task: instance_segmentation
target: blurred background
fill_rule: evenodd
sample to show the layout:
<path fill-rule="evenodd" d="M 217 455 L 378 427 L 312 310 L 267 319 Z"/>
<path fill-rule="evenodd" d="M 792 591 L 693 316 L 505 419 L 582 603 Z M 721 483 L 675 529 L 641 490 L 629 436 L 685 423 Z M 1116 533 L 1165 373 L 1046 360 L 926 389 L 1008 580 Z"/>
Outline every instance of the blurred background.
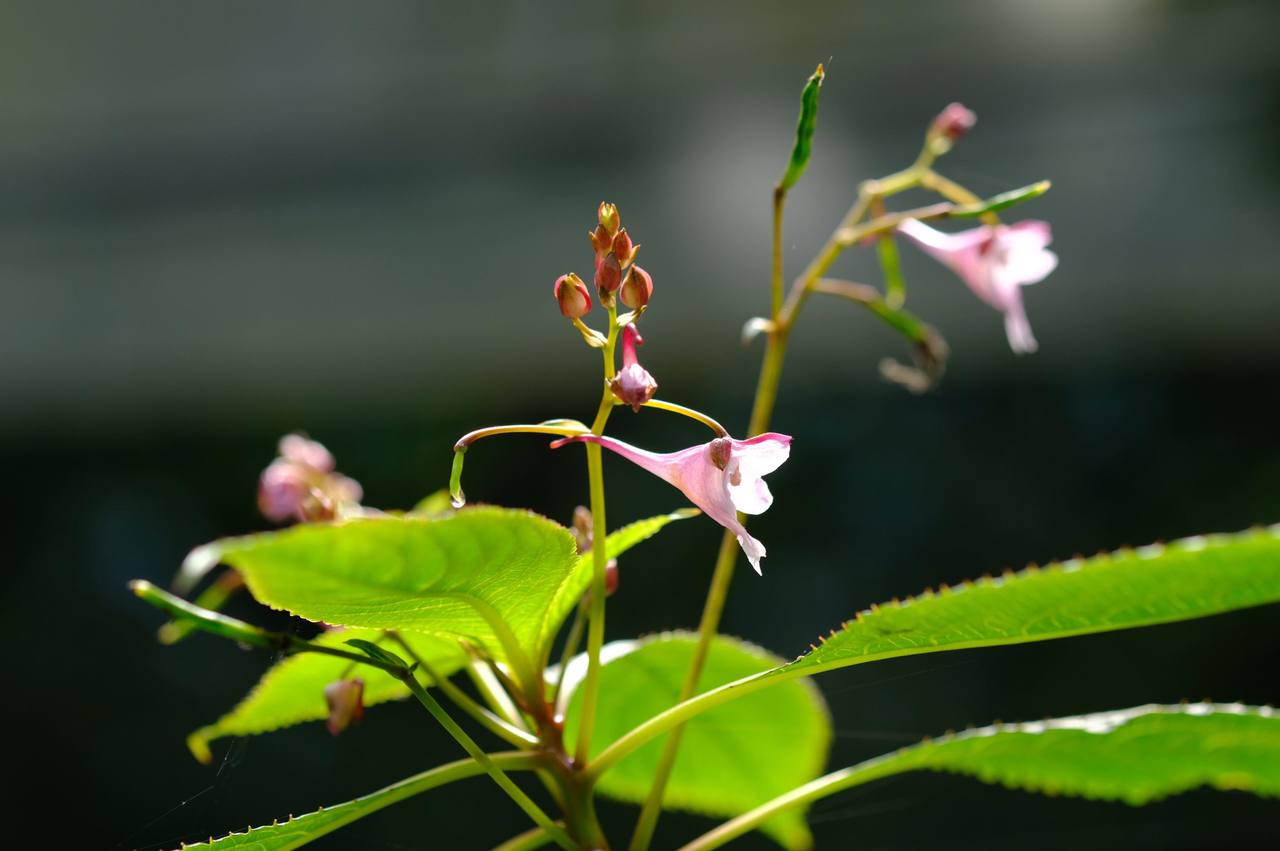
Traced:
<path fill-rule="evenodd" d="M 453 439 L 477 425 L 593 413 L 599 364 L 558 315 L 549 291 L 558 273 L 592 271 L 586 233 L 601 198 L 616 201 L 656 283 L 644 354 L 667 399 L 695 405 L 742 432 L 761 350 L 738 345 L 742 321 L 767 310 L 769 193 L 790 149 L 800 89 L 818 61 L 828 64 L 812 164 L 787 208 L 787 267 L 797 273 L 852 200 L 858 182 L 908 164 L 931 117 L 952 99 L 974 108 L 980 122 L 940 168 L 982 195 L 1051 177 L 1054 191 L 1018 213 L 1052 221 L 1060 269 L 1025 295 L 1040 354 L 1010 355 L 998 316 L 937 265 L 903 248 L 912 309 L 942 330 L 954 353 L 942 387 L 920 398 L 879 380 L 876 361 L 906 354 L 900 341 L 850 304 L 813 302 L 797 329 L 774 427 L 797 436 L 792 460 L 769 480 L 778 502 L 752 529 L 770 548 L 763 578 L 741 566 L 723 628 L 788 657 L 869 602 L 1035 561 L 1280 520 L 1276 395 L 1280 385 L 1279 10 L 1273 3 L 1130 0 L 696 4 L 9 2 L 0 7 L 0 463 L 9 479 L 3 610 L 18 659 L 4 704 L 10 755 L 10 844 L 158 849 L 341 801 L 457 755 L 453 744 L 407 703 L 372 709 L 364 725 L 334 740 L 317 724 L 219 746 L 214 767 L 194 763 L 182 738 L 233 705 L 271 661 L 204 636 L 167 649 L 153 640 L 160 618 L 124 590 L 134 576 L 165 583 L 193 544 L 265 527 L 254 508 L 255 481 L 281 433 L 301 428 L 328 445 L 377 507 L 405 507 L 446 483 Z M 1275 610 L 1254 610 L 1185 625 L 984 652 L 962 652 L 837 672 L 820 679 L 837 723 L 833 768 L 953 727 L 1203 698 L 1277 701 Z M 1033 796 L 925 774 L 876 785 L 822 802 L 812 815 L 820 848 L 1193 848 L 1280 838 L 1275 805 L 1232 794 L 1195 792 L 1146 809 Z M 720 531 L 706 519 L 676 525 L 626 559 L 608 623 L 611 638 L 695 625 Z M 491 785 L 475 780 L 403 803 L 326 839 L 326 848 L 486 848 L 523 829 L 522 817 Z M 467 491 L 476 500 L 531 507 L 565 523 L 587 494 L 579 453 L 549 453 L 541 439 L 490 441 L 469 455 Z M 610 458 L 610 518 L 618 523 L 680 506 L 674 489 Z M 616 434 L 661 450 L 705 439 L 696 426 L 656 413 L 619 412 Z M 712 824 L 686 816 L 664 818 L 657 847 L 671 847 Z M 863 250 L 840 261 L 841 275 L 872 279 L 875 258 Z M 606 822 L 625 832 L 635 810 L 606 804 Z M 51 795 L 64 816 L 35 820 L 35 803 Z M 234 614 L 278 624 L 242 600 Z"/>

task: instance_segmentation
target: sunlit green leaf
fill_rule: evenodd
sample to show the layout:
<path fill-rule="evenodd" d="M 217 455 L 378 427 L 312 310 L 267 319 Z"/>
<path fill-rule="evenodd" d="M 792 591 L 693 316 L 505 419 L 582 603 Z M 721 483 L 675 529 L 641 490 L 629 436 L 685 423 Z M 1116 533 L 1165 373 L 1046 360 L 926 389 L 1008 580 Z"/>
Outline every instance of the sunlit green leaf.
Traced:
<path fill-rule="evenodd" d="M 404 780 L 378 791 L 347 802 L 269 825 L 252 828 L 243 833 L 235 833 L 205 842 L 182 845 L 183 849 L 216 849 L 220 851 L 285 851 L 303 846 L 350 823 L 407 798 L 452 781 L 483 774 L 485 770 L 472 760 L 463 760 L 435 768 Z M 538 758 L 532 754 L 496 754 L 492 756 L 494 763 L 506 771 L 532 769 Z"/>
<path fill-rule="evenodd" d="M 1021 643 L 1184 620 L 1280 601 L 1280 526 L 1234 534 L 1204 536 L 1025 569 L 870 608 L 781 671 L 824 670 L 870 661 L 945 650 Z"/>
<path fill-rule="evenodd" d="M 686 727 L 680 754 L 667 787 L 665 802 L 668 807 L 721 816 L 736 815 L 818 775 L 824 766 L 831 737 L 830 722 L 823 700 L 810 683 L 798 680 L 702 714 Z M 676 703 L 697 638 L 682 634 L 670 634 L 605 647 L 609 654 L 624 652 L 603 667 L 592 749 L 593 754 L 644 720 Z M 662 750 L 660 738 L 634 752 L 601 777 L 598 788 L 602 794 L 629 802 L 643 802 L 649 791 Z M 714 686 L 773 667 L 779 660 L 771 654 L 738 640 L 719 636 L 713 645 L 703 674 L 704 688 Z M 762 829 L 787 848 L 807 848 L 810 838 L 801 813 L 793 810 L 765 824 Z M 571 698 L 566 723 L 566 740 L 575 741 L 582 697 L 580 691 Z"/>
<path fill-rule="evenodd" d="M 366 706 L 408 696 L 409 692 L 403 683 L 378 668 L 319 653 L 302 653 L 285 658 L 265 673 L 260 681 L 236 707 L 217 721 L 194 732 L 188 738 L 188 744 L 196 758 L 207 763 L 210 759 L 209 743 L 218 738 L 264 733 L 306 721 L 323 720 L 328 714 L 322 690 L 330 683 L 343 678 L 360 677 L 365 683 L 363 698 Z M 416 654 L 443 677 L 461 668 L 466 657 L 456 643 L 431 636 L 409 634 L 404 637 Z M 331 630 L 315 639 L 316 644 L 339 647 L 352 638 L 376 642 L 383 638 L 380 630 Z"/>
<path fill-rule="evenodd" d="M 927 741 L 828 775 L 766 807 L 727 824 L 686 847 L 700 851 L 715 848 L 751 829 L 758 818 L 771 817 L 791 806 L 805 806 L 820 798 L 878 779 L 911 771 L 925 770 L 964 774 L 990 783 L 1027 791 L 1118 801 L 1138 805 L 1203 786 L 1224 790 L 1239 790 L 1270 797 L 1280 796 L 1280 717 L 1272 709 L 1231 704 L 1192 704 L 1172 706 L 1152 706 L 1023 724 L 999 724 Z"/>

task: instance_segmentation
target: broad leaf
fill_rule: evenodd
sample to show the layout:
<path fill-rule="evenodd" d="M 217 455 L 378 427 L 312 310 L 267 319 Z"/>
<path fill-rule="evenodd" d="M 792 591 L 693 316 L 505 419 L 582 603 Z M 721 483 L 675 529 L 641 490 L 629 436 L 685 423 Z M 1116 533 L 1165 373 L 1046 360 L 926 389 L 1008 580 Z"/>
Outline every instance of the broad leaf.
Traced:
<path fill-rule="evenodd" d="M 781 800 L 727 824 L 685 848 L 703 850 L 717 847 L 751 829 L 757 820 L 870 781 L 910 771 L 925 770 L 958 773 L 1021 790 L 1117 801 L 1138 805 L 1203 786 L 1224 790 L 1240 790 L 1271 797 L 1280 796 L 1280 716 L 1271 709 L 1238 705 L 1193 704 L 1173 706 L 1152 706 L 1023 724 L 1000 724 L 930 740 L 825 776 Z"/>
<path fill-rule="evenodd" d="M 829 716 L 820 696 L 810 683 L 798 681 L 752 696 L 704 714 L 686 725 L 681 751 L 667 787 L 665 803 L 670 807 L 719 816 L 736 815 L 817 776 L 824 766 L 831 737 Z M 668 634 L 632 643 L 631 650 L 603 666 L 592 750 L 594 754 L 645 719 L 675 704 L 696 644 L 694 635 Z M 600 778 L 598 789 L 603 794 L 631 803 L 646 800 L 661 753 L 661 741 L 654 741 L 636 751 Z M 703 685 L 710 687 L 765 670 L 780 661 L 767 652 L 738 640 L 720 637 L 713 643 L 703 675 Z M 806 848 L 812 843 L 801 812 L 791 811 L 766 823 L 762 829 L 786 848 Z M 582 699 L 580 691 L 571 698 L 566 723 L 566 741 L 575 741 Z M 617 645 L 609 645 L 611 656 Z"/>
<path fill-rule="evenodd" d="M 208 849 L 250 851 L 285 851 L 303 846 L 350 823 L 409 797 L 455 780 L 484 774 L 484 769 L 472 760 L 463 760 L 435 768 L 354 800 L 279 822 L 195 844 L 182 844 L 183 849 Z M 493 761 L 506 771 L 530 769 L 536 766 L 537 757 L 532 754 L 494 754 Z"/>
<path fill-rule="evenodd" d="M 437 519 L 412 516 L 360 518 L 337 524 L 303 525 L 279 532 L 228 539 L 200 548 L 206 559 L 215 558 L 240 569 L 253 595 L 262 602 L 314 621 L 359 628 L 391 629 L 469 641 L 484 647 L 497 659 L 511 662 L 533 676 L 531 661 L 547 645 L 590 582 L 590 560 L 578 557 L 568 530 L 531 512 L 480 506 Z M 631 525 L 610 536 L 610 554 L 619 553 L 651 535 L 668 522 L 688 514 L 679 512 Z"/>
<path fill-rule="evenodd" d="M 1190 619 L 1280 601 L 1280 525 L 1231 535 L 1203 536 L 1027 569 L 881 605 L 864 612 L 780 672 L 825 670 L 870 661 L 944 650 L 1023 643 Z"/>
<path fill-rule="evenodd" d="M 301 653 L 284 659 L 266 672 L 258 683 L 236 707 L 217 721 L 192 733 L 186 741 L 194 756 L 202 762 L 210 762 L 209 742 L 222 737 L 260 734 L 303 722 L 324 719 L 328 714 L 323 692 L 325 686 L 341 678 L 358 677 L 364 680 L 364 704 L 368 706 L 408 696 L 409 692 L 403 683 L 378 668 L 319 653 Z M 429 636 L 411 634 L 404 637 L 418 656 L 440 675 L 447 676 L 462 666 L 466 657 L 456 643 Z M 378 641 L 382 636 L 378 630 L 331 630 L 318 637 L 314 643 L 337 647 L 352 639 Z M 396 645 L 391 648 L 400 653 L 401 649 Z"/>

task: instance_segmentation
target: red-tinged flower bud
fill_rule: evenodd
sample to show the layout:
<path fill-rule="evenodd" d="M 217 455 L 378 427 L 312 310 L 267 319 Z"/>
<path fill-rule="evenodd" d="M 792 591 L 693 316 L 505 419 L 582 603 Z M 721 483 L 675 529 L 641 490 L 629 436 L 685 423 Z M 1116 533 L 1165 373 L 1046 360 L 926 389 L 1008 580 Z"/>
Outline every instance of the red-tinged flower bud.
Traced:
<path fill-rule="evenodd" d="M 350 726 L 361 721 L 364 713 L 363 697 L 364 681 L 358 677 L 353 679 L 336 681 L 326 686 L 323 691 L 329 712 L 327 727 L 330 733 L 336 736 Z"/>
<path fill-rule="evenodd" d="M 589 312 L 592 306 L 592 301 L 585 283 L 575 273 L 569 273 L 558 278 L 554 285 L 553 292 L 558 304 L 560 312 L 567 318 L 574 319 L 580 318 Z"/>
<path fill-rule="evenodd" d="M 618 589 L 620 579 L 619 574 L 617 559 L 611 559 L 606 563 L 605 581 L 606 597 L 612 596 Z"/>
<path fill-rule="evenodd" d="M 597 225 L 593 230 L 589 232 L 589 238 L 591 242 L 593 250 L 597 258 L 608 252 L 611 248 L 613 238 L 603 225 Z"/>
<path fill-rule="evenodd" d="M 619 259 L 622 264 L 630 262 L 634 254 L 634 247 L 631 239 L 625 228 L 622 228 L 613 238 L 611 246 L 613 252 Z"/>
<path fill-rule="evenodd" d="M 622 281 L 621 266 L 616 255 L 611 250 L 597 261 L 595 269 L 595 284 L 601 293 L 613 293 L 618 289 Z"/>
<path fill-rule="evenodd" d="M 577 506 L 574 511 L 571 532 L 575 540 L 577 553 L 582 554 L 590 550 L 592 546 L 593 536 L 593 522 L 590 510 L 584 506 Z"/>
<path fill-rule="evenodd" d="M 975 126 L 977 118 L 974 112 L 957 102 L 950 104 L 941 111 L 931 124 L 928 135 L 931 140 L 943 141 L 943 151 L 949 149 L 951 144 L 962 138 L 970 130 Z"/>
<path fill-rule="evenodd" d="M 620 217 L 617 207 L 613 203 L 601 202 L 598 209 L 598 219 L 599 223 L 611 236 L 617 233 L 620 225 Z"/>
<path fill-rule="evenodd" d="M 653 288 L 652 278 L 643 268 L 633 265 L 629 270 L 620 290 L 620 299 L 626 306 L 634 310 L 646 306 L 651 299 Z"/>

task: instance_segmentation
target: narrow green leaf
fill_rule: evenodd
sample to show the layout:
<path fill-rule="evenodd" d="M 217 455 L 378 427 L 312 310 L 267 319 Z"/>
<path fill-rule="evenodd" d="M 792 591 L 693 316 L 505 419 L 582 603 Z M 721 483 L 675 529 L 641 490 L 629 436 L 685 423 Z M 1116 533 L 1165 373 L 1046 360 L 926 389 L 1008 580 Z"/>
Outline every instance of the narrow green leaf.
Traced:
<path fill-rule="evenodd" d="M 927 741 L 825 776 L 723 826 L 684 847 L 684 851 L 707 851 L 749 831 L 761 820 L 861 784 L 910 771 L 924 770 L 962 774 L 1012 789 L 1124 802 L 1139 805 L 1204 786 L 1222 790 L 1241 790 L 1268 797 L 1280 797 L 1280 716 L 1269 708 L 1227 704 L 1194 704 L 1171 706 L 1151 706 L 1022 724 L 999 724 Z"/>
<path fill-rule="evenodd" d="M 470 759 L 450 763 L 408 778 L 378 791 L 335 806 L 325 808 L 279 823 L 252 828 L 243 833 L 235 833 L 205 842 L 181 845 L 183 849 L 216 849 L 220 851 L 288 851 L 305 845 L 350 823 L 407 798 L 452 781 L 484 774 L 484 769 Z M 491 754 L 493 762 L 506 771 L 535 769 L 539 758 L 532 753 Z"/>
<path fill-rule="evenodd" d="M 721 816 L 736 815 L 818 775 L 824 766 L 831 738 L 830 720 L 823 701 L 811 683 L 796 681 L 701 715 L 686 727 L 680 756 L 667 787 L 665 802 L 668 807 Z M 601 670 L 601 688 L 592 746 L 594 754 L 645 719 L 675 704 L 696 644 L 695 635 L 666 634 L 635 642 L 621 642 L 606 646 L 606 659 L 615 656 Z M 771 654 L 739 640 L 719 636 L 712 645 L 702 679 L 706 688 L 769 669 L 779 661 Z M 638 804 L 647 798 L 661 753 L 661 741 L 653 741 L 620 762 L 598 781 L 601 794 Z M 801 813 L 794 810 L 766 823 L 762 829 L 787 849 L 806 848 L 812 843 Z M 583 696 L 578 691 L 570 700 L 566 721 L 566 740 L 575 741 Z"/>
<path fill-rule="evenodd" d="M 1231 535 L 1210 535 L 1062 562 L 930 592 L 914 598 L 872 607 L 778 673 L 825 670 L 876 660 L 947 650 L 1021 643 L 1184 620 L 1280 601 L 1280 525 Z"/>
<path fill-rule="evenodd" d="M 1041 196 L 1051 188 L 1051 181 L 1045 180 L 1031 185 L 999 194 L 976 204 L 957 206 L 953 208 L 948 212 L 947 216 L 953 218 L 973 218 L 1000 211 Z"/>
<path fill-rule="evenodd" d="M 799 180 L 807 166 L 811 153 L 812 139 L 816 126 L 820 89 L 825 76 L 824 66 L 819 64 L 802 91 L 800 116 L 797 124 L 795 145 L 786 169 L 778 184 L 778 191 L 784 192 L 793 186 Z"/>
<path fill-rule="evenodd" d="M 212 759 L 208 744 L 221 737 L 261 734 L 299 723 L 325 719 L 329 713 L 322 693 L 325 686 L 340 679 L 357 676 L 364 680 L 363 700 L 366 706 L 406 697 L 410 694 L 403 683 L 380 669 L 317 653 L 301 653 L 284 659 L 269 669 L 243 700 L 219 720 L 192 733 L 186 741 L 194 756 L 206 764 Z M 455 642 L 429 636 L 407 634 L 402 636 L 414 650 L 416 656 L 424 660 L 442 677 L 461 669 L 466 660 L 465 654 Z M 332 630 L 314 639 L 315 644 L 338 647 L 354 638 L 372 642 L 382 638 L 378 630 Z"/>
<path fill-rule="evenodd" d="M 397 655 L 384 649 L 373 641 L 357 638 L 349 638 L 342 643 L 359 650 L 376 662 L 401 668 L 407 669 L 410 664 Z"/>

